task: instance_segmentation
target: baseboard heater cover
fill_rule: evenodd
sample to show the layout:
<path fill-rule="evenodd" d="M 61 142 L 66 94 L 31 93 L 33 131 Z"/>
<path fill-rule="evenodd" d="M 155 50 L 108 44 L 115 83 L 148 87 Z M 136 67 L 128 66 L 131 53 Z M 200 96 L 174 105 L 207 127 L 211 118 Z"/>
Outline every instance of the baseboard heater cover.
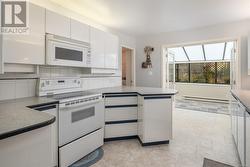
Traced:
<path fill-rule="evenodd" d="M 215 102 L 221 102 L 228 103 L 229 101 L 230 100 L 220 99 L 206 97 L 202 97 L 190 96 L 183 96 L 185 99 L 190 100 L 203 101 L 208 102 L 212 102 L 210 101 Z"/>

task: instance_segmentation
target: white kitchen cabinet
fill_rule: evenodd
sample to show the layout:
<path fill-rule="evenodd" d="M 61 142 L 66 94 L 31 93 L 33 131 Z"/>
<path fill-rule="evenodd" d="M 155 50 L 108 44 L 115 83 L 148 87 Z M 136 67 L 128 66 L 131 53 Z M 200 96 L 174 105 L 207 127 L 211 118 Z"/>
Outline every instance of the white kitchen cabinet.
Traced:
<path fill-rule="evenodd" d="M 110 108 L 106 108 L 105 111 L 105 120 L 106 122 L 115 121 L 132 120 L 137 120 L 137 106 L 133 107 L 124 107 Z"/>
<path fill-rule="evenodd" d="M 58 120 L 56 119 L 54 123 L 51 126 L 51 150 L 50 154 L 52 159 L 50 167 L 51 166 L 58 166 Z M 53 105 L 44 105 L 37 107 L 33 108 L 33 109 L 38 111 L 47 113 L 52 115 L 56 117 L 57 117 L 58 113 L 58 106 L 55 104 L 51 104 Z"/>
<path fill-rule="evenodd" d="M 246 163 L 246 167 L 249 167 L 250 165 L 250 111 L 246 111 L 245 113 L 246 119 L 246 157 L 245 155 Z"/>
<path fill-rule="evenodd" d="M 73 39 L 89 43 L 90 41 L 90 26 L 85 24 L 72 19 L 71 20 L 71 39 Z"/>
<path fill-rule="evenodd" d="M 111 94 L 105 95 L 105 139 L 107 140 L 125 137 L 133 137 L 137 136 L 137 117 L 138 113 L 137 108 L 137 94 L 132 93 L 128 94 Z"/>
<path fill-rule="evenodd" d="M 45 9 L 43 8 L 30 3 L 29 6 L 29 27 L 30 31 L 29 34 L 25 35 L 3 35 L 2 38 L 2 58 L 3 56 L 4 63 L 25 64 L 38 64 L 40 65 L 45 64 Z"/>
<path fill-rule="evenodd" d="M 92 67 L 94 68 L 113 69 L 117 69 L 118 67 L 119 44 L 119 42 L 118 37 L 109 33 L 104 32 L 100 30 L 93 28 L 91 28 L 90 38 L 91 43 L 91 47 Z"/>
<path fill-rule="evenodd" d="M 172 97 L 170 96 L 139 96 L 138 105 L 138 135 L 143 145 L 151 144 L 156 143 L 167 143 L 172 137 L 172 112 L 173 108 L 172 104 Z"/>
<path fill-rule="evenodd" d="M 118 37 L 112 34 L 108 33 L 106 33 L 105 36 L 105 68 L 117 69 L 118 67 L 118 63 L 119 47 L 119 42 Z"/>
<path fill-rule="evenodd" d="M 238 116 L 237 114 L 238 120 L 238 124 L 237 128 L 238 140 L 237 147 L 240 159 L 242 166 L 245 166 L 245 112 L 246 110 L 244 106 L 240 103 L 238 103 Z"/>
<path fill-rule="evenodd" d="M 110 95 L 105 95 L 105 106 L 110 106 L 125 105 L 132 105 L 136 104 L 137 106 L 137 95 L 135 94 L 123 94 L 125 95 L 120 94 L 114 95 L 116 94 L 112 95 L 114 94 Z"/>
<path fill-rule="evenodd" d="M 64 37 L 70 38 L 70 18 L 67 17 L 51 11 L 50 10 L 46 10 L 46 33 L 48 33 Z"/>
<path fill-rule="evenodd" d="M 237 132 L 238 126 L 237 128 L 238 124 L 238 117 L 237 119 L 238 111 L 238 103 L 236 99 L 232 96 L 230 101 L 230 105 L 231 119 L 231 127 L 232 135 L 233 135 L 236 146 L 238 145 L 238 136 Z"/>
<path fill-rule="evenodd" d="M 105 125 L 105 134 L 104 138 L 107 139 L 114 138 L 127 137 L 136 136 L 137 134 L 137 123 L 135 122 L 136 123 L 131 123 L 115 124 L 111 124 Z"/>
<path fill-rule="evenodd" d="M 91 67 L 96 68 L 105 68 L 105 59 L 104 46 L 105 36 L 105 32 L 102 31 L 91 27 L 90 35 L 91 53 Z"/>
<path fill-rule="evenodd" d="M 1 167 L 17 167 L 15 166 L 22 167 L 52 167 L 51 162 L 52 162 L 51 149 L 52 145 L 51 140 L 51 125 L 37 129 L 24 133 L 4 139 L 3 138 L 0 142 L 0 161 Z"/>

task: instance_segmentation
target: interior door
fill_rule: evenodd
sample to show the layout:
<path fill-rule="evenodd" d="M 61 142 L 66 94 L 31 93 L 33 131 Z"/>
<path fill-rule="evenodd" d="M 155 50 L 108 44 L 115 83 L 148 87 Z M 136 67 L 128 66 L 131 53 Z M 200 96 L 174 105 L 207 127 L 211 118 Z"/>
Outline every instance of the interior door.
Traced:
<path fill-rule="evenodd" d="M 166 84 L 167 82 L 166 87 L 169 89 L 175 89 L 175 56 L 173 52 L 168 51 L 166 55 Z"/>

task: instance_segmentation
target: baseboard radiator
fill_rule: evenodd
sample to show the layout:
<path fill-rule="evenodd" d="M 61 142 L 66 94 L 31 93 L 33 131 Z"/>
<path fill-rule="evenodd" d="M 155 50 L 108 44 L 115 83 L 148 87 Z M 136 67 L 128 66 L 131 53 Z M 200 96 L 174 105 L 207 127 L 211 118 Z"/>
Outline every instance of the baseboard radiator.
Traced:
<path fill-rule="evenodd" d="M 219 99 L 207 97 L 202 97 L 188 96 L 184 96 L 186 95 L 183 96 L 185 100 L 201 101 L 206 102 L 210 102 L 225 103 L 229 103 L 229 100 L 223 99 Z"/>

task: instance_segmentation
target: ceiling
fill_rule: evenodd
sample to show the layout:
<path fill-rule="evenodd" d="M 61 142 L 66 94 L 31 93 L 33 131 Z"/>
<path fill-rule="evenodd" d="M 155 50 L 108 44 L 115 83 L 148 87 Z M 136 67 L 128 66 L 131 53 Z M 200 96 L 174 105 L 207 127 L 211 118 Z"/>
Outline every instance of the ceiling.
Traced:
<path fill-rule="evenodd" d="M 247 19 L 250 18 L 250 0 L 50 0 L 64 7 L 72 10 L 98 23 L 121 32 L 133 35 L 142 35 L 146 34 L 176 31 L 190 29 L 223 23 Z"/>

